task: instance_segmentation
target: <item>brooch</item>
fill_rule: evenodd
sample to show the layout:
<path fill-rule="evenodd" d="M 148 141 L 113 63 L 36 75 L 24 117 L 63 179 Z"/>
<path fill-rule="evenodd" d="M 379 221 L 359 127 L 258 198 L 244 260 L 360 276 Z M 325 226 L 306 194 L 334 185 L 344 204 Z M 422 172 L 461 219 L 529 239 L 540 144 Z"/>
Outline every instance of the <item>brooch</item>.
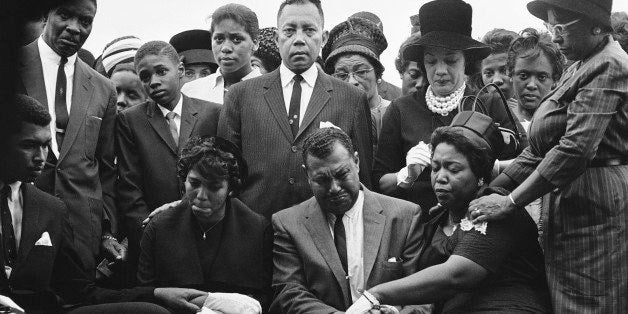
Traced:
<path fill-rule="evenodd" d="M 474 224 L 469 219 L 465 218 L 461 220 L 460 224 L 460 228 L 464 231 L 469 231 L 472 229 L 474 229 L 481 233 L 481 234 L 486 235 L 487 223 L 486 221 L 479 223 Z"/>

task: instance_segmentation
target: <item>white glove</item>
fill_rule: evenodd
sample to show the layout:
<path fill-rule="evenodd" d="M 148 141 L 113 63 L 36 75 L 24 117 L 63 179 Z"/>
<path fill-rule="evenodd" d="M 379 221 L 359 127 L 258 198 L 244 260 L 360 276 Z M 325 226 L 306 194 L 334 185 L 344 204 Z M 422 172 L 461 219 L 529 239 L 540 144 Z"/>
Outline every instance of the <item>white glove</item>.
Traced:
<path fill-rule="evenodd" d="M 262 314 L 262 309 L 260 303 L 256 300 L 246 295 L 235 293 L 209 293 L 204 303 L 203 308 L 207 308 L 215 312 L 226 314 Z"/>
<path fill-rule="evenodd" d="M 406 156 L 406 167 L 402 168 L 397 174 L 397 185 L 402 188 L 409 188 L 418 177 L 424 169 L 430 165 L 432 152 L 429 146 L 422 141 L 421 142 L 409 150 Z"/>
<path fill-rule="evenodd" d="M 355 301 L 345 313 L 346 314 L 362 314 L 367 313 L 372 309 L 373 305 L 363 294 L 358 300 Z"/>

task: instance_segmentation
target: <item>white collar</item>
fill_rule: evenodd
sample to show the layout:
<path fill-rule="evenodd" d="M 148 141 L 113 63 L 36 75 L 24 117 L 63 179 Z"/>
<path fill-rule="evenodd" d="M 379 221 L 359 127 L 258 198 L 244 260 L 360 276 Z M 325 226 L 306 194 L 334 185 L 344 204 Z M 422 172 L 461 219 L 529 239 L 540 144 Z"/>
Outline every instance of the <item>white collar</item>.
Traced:
<path fill-rule="evenodd" d="M 304 80 L 309 86 L 313 88 L 315 84 L 318 74 L 318 70 L 316 65 L 312 64 L 312 66 L 300 75 L 304 78 Z M 286 67 L 282 61 L 280 68 L 280 77 L 282 85 L 285 88 L 288 84 L 292 82 L 293 79 L 296 74 Z"/>
<path fill-rule="evenodd" d="M 176 106 L 173 108 L 172 112 L 173 112 L 179 117 L 181 117 L 182 110 L 182 106 L 183 96 L 184 95 L 180 94 L 180 98 Z M 164 117 L 171 111 L 159 104 L 157 104 L 159 108 L 162 112 Z"/>
<path fill-rule="evenodd" d="M 8 196 L 9 200 L 13 201 L 14 200 L 15 200 L 14 196 L 18 194 L 16 193 L 19 193 L 22 183 L 21 181 L 16 181 L 7 185 L 11 186 L 10 187 L 11 191 Z M 3 189 L 6 184 L 4 182 L 0 181 L 0 190 Z"/>
<path fill-rule="evenodd" d="M 45 59 L 49 62 L 54 64 L 59 65 L 61 58 L 44 40 L 43 35 L 38 38 L 37 46 L 38 45 L 40 57 L 42 60 Z M 72 65 L 76 62 L 77 54 L 76 53 L 66 59 L 68 59 L 66 65 Z"/>
<path fill-rule="evenodd" d="M 218 69 L 214 74 L 209 76 L 213 81 L 214 82 L 210 82 L 210 86 L 214 87 L 218 86 L 218 84 L 222 83 L 224 79 L 220 69 L 219 67 Z M 260 76 L 262 75 L 258 68 L 254 67 L 252 67 L 252 71 L 242 78 L 241 81 Z"/>

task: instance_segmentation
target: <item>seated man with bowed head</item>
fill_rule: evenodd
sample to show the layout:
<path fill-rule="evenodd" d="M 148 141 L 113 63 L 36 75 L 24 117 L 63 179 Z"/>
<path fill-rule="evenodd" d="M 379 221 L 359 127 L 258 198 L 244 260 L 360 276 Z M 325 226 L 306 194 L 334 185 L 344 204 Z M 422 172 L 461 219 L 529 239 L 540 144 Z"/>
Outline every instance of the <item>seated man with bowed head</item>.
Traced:
<path fill-rule="evenodd" d="M 270 309 L 270 313 L 331 313 L 345 310 L 360 297 L 362 292 L 375 285 L 407 276 L 415 272 L 419 248 L 419 229 L 417 224 L 420 210 L 418 205 L 370 191 L 359 182 L 359 158 L 347 134 L 334 127 L 315 130 L 304 140 L 302 157 L 309 184 L 314 196 L 304 202 L 283 210 L 273 215 L 272 222 L 275 233 L 273 256 L 274 267 L 273 282 L 275 297 Z"/>
<path fill-rule="evenodd" d="M 5 272 L 0 272 L 0 294 L 13 300 L 28 313 L 53 313 L 69 311 L 68 306 L 72 307 L 71 313 L 169 313 L 165 308 L 145 302 L 160 302 L 176 310 L 199 311 L 198 307 L 186 301 L 205 296 L 203 292 L 190 289 L 139 287 L 121 290 L 113 290 L 96 287 L 93 281 L 87 277 L 86 271 L 73 244 L 73 234 L 68 218 L 68 209 L 62 201 L 44 192 L 30 183 L 42 172 L 51 140 L 50 122 L 51 118 L 47 110 L 35 99 L 25 95 L 17 95 L 8 106 L 2 106 L 4 114 L 0 118 L 0 145 L 2 149 L 0 157 L 0 207 L 2 226 L 0 262 Z"/>

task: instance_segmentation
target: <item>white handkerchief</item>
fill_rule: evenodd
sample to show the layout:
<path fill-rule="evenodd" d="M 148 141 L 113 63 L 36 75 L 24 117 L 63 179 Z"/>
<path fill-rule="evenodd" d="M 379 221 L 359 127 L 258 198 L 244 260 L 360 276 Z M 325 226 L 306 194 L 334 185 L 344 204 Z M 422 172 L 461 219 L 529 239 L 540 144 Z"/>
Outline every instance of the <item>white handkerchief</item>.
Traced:
<path fill-rule="evenodd" d="M 342 129 L 336 126 L 332 123 L 328 121 L 321 121 L 319 127 L 320 128 L 335 128 L 340 130 Z"/>
<path fill-rule="evenodd" d="M 401 262 L 401 259 L 396 257 L 392 257 L 388 259 L 388 262 Z"/>
<path fill-rule="evenodd" d="M 48 232 L 47 231 L 43 233 L 39 240 L 36 241 L 35 246 L 52 246 L 51 240 Z"/>

